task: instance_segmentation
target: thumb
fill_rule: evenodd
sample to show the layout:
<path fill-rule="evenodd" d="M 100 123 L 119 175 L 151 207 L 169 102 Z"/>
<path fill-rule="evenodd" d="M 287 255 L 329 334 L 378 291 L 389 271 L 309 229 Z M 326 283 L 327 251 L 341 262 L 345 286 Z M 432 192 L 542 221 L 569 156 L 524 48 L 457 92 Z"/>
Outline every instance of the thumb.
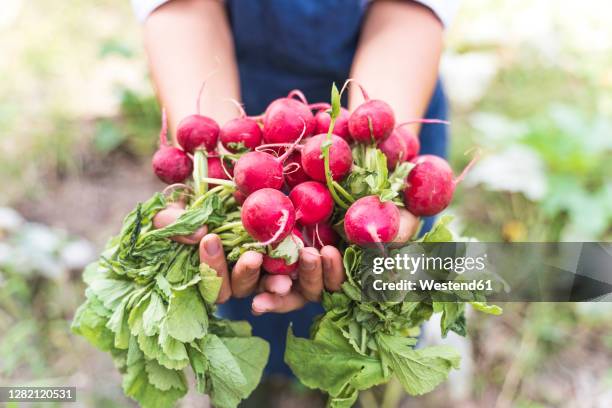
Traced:
<path fill-rule="evenodd" d="M 200 262 L 205 263 L 217 272 L 217 275 L 222 278 L 222 282 L 221 289 L 218 296 L 217 303 L 223 303 L 229 299 L 231 295 L 231 287 L 229 277 L 227 264 L 220 238 L 215 234 L 209 234 L 204 236 L 200 242 L 199 248 Z"/>

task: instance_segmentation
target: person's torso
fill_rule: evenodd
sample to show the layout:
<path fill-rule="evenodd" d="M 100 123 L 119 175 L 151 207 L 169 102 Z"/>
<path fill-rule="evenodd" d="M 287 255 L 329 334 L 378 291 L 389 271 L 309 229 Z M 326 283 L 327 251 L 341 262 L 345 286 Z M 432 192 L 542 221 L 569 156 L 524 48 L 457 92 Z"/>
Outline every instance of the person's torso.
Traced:
<path fill-rule="evenodd" d="M 355 51 L 367 2 L 362 0 L 226 0 L 227 7 L 234 38 L 236 55 L 238 61 L 246 106 L 253 111 L 259 111 L 272 99 L 286 93 L 293 88 L 300 87 L 314 99 L 328 99 L 331 81 L 342 81 L 347 78 Z"/>

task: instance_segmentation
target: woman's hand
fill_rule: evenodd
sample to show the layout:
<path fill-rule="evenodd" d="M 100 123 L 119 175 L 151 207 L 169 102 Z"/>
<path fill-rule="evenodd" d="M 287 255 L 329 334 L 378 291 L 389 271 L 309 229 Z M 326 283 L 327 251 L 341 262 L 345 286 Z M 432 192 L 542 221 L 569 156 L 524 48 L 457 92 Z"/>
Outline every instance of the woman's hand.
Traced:
<path fill-rule="evenodd" d="M 203 226 L 191 235 L 170 238 L 183 244 L 194 245 L 199 244 L 200 261 L 212 267 L 223 280 L 217 303 L 224 303 L 232 296 L 239 298 L 247 297 L 255 292 L 259 292 L 253 299 L 252 309 L 254 314 L 272 313 L 284 313 L 299 309 L 309 301 L 319 301 L 324 288 L 330 291 L 339 290 L 345 276 L 340 252 L 333 246 L 322 247 L 321 252 L 314 248 L 303 248 L 299 255 L 298 279 L 294 282 L 289 276 L 265 274 L 261 277 L 262 254 L 254 251 L 248 251 L 241 256 L 230 273 L 220 239 L 216 234 L 207 234 L 207 228 Z M 161 228 L 171 224 L 186 210 L 180 203 L 174 203 L 158 213 L 153 220 L 154 228 Z"/>

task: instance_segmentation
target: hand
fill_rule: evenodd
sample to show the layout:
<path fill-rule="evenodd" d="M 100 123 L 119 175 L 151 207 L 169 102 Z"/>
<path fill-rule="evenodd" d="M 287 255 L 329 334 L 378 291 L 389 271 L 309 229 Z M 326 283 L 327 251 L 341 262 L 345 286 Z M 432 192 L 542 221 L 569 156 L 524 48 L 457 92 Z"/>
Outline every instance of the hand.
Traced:
<path fill-rule="evenodd" d="M 223 280 L 217 303 L 224 303 L 232 296 L 239 298 L 247 297 L 256 291 L 260 292 L 253 299 L 252 310 L 255 315 L 266 313 L 285 313 L 300 309 L 309 301 L 320 301 L 323 290 L 338 291 L 345 278 L 342 257 L 338 249 L 332 246 L 325 246 L 320 251 L 311 247 L 304 248 L 300 251 L 297 281 L 293 281 L 289 276 L 267 274 L 260 278 L 263 259 L 262 254 L 252 251 L 245 252 L 238 260 L 230 275 L 220 239 L 216 234 L 207 234 L 207 227 L 203 226 L 191 235 L 171 237 L 177 242 L 194 245 L 199 243 L 200 260 L 214 269 Z M 174 202 L 154 217 L 153 224 L 155 228 L 161 228 L 172 223 L 185 211 L 182 205 Z M 418 226 L 418 219 L 404 210 L 400 210 L 401 217 L 400 230 L 395 241 L 408 241 Z"/>
<path fill-rule="evenodd" d="M 297 281 L 293 281 L 289 276 L 277 275 L 265 275 L 260 279 L 260 270 L 263 260 L 262 254 L 254 251 L 248 251 L 241 256 L 230 274 L 219 237 L 214 234 L 207 234 L 207 229 L 205 225 L 191 235 L 185 236 L 177 236 L 170 238 L 184 244 L 192 245 L 199 244 L 200 260 L 216 270 L 223 281 L 217 302 L 224 303 L 232 296 L 239 298 L 248 296 L 256 291 L 260 292 L 253 300 L 253 313 L 258 314 L 269 312 L 284 313 L 299 309 L 308 301 L 319 301 L 324 287 L 331 291 L 339 290 L 344 277 L 341 255 L 337 249 L 331 246 L 323 247 L 320 252 L 314 248 L 303 248 L 300 253 Z M 184 211 L 184 205 L 174 202 L 154 216 L 153 222 L 154 228 L 162 228 L 174 222 Z"/>
<path fill-rule="evenodd" d="M 311 247 L 304 248 L 300 251 L 297 282 L 292 281 L 288 276 L 276 275 L 265 275 L 262 279 L 262 292 L 254 297 L 252 305 L 252 312 L 257 315 L 270 312 L 279 313 L 285 313 L 300 309 L 309 301 L 320 301 L 323 289 L 330 291 L 339 291 L 345 276 L 341 254 L 334 246 L 325 246 L 320 251 Z"/>

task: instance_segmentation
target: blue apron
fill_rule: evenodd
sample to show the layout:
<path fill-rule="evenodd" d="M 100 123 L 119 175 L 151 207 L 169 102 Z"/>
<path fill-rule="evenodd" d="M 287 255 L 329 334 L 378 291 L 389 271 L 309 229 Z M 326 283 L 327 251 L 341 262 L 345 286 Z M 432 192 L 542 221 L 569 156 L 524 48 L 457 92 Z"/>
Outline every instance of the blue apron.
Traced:
<path fill-rule="evenodd" d="M 232 29 L 239 70 L 242 98 L 248 113 L 253 115 L 261 113 L 272 100 L 285 95 L 292 89 L 300 88 L 311 102 L 329 101 L 331 83 L 342 84 L 348 77 L 366 8 L 366 0 L 225 0 Z M 267 340 L 271 345 L 271 354 L 265 373 L 290 375 L 290 371 L 283 360 L 287 327 L 291 321 L 296 335 L 307 337 L 312 319 L 323 311 L 319 304 L 309 304 L 301 310 L 286 314 L 267 314 L 257 317 L 251 314 L 251 298 L 232 300 L 220 308 L 220 313 L 226 317 L 239 320 L 248 320 L 253 326 L 254 334 Z M 423 125 L 420 135 L 421 152 L 446 157 L 448 133 L 447 127 L 438 125 Z M 425 117 L 444 119 L 448 118 L 448 105 L 439 80 Z M 427 219 L 424 226 L 425 231 L 431 227 L 432 219 Z"/>

